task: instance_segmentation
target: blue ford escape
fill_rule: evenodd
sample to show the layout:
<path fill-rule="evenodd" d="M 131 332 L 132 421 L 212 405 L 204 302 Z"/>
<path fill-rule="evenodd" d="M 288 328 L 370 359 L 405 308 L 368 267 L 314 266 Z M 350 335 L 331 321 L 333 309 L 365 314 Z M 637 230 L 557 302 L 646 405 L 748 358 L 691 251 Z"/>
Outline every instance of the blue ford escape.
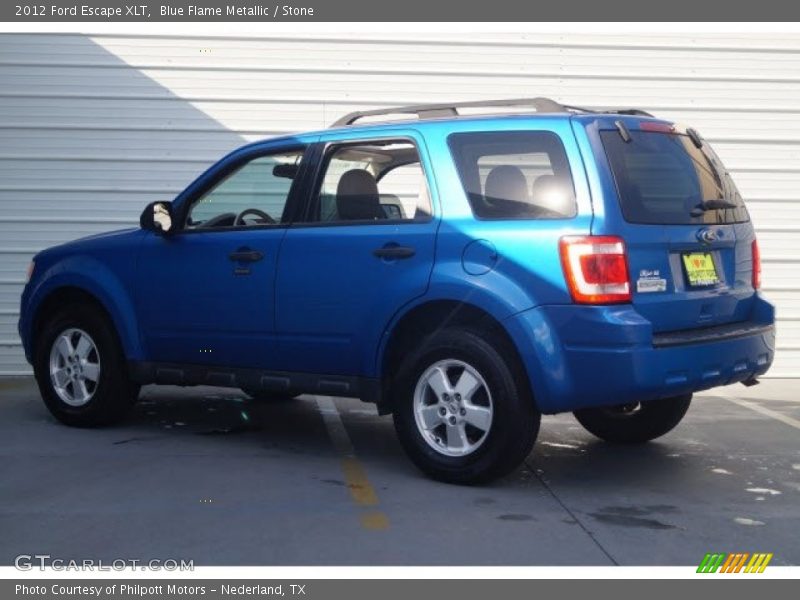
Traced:
<path fill-rule="evenodd" d="M 709 144 L 696 132 L 636 110 L 591 111 L 539 99 L 406 107 L 349 114 L 328 130 L 258 142 L 236 150 L 211 167 L 173 201 L 151 203 L 141 216 L 141 228 L 95 236 L 43 251 L 36 256 L 22 298 L 19 331 L 46 405 L 57 419 L 71 426 L 96 426 L 120 419 L 135 401 L 142 383 L 232 386 L 259 400 L 305 393 L 358 397 L 393 415 L 398 436 L 415 465 L 437 479 L 463 483 L 485 481 L 511 471 L 532 450 L 542 414 L 571 411 L 588 431 L 609 442 L 645 442 L 672 430 L 687 412 L 693 392 L 734 382 L 753 383 L 773 363 L 775 310 L 759 293 L 759 248 L 742 196 Z M 527 109 L 524 113 L 475 115 L 491 106 Z"/>

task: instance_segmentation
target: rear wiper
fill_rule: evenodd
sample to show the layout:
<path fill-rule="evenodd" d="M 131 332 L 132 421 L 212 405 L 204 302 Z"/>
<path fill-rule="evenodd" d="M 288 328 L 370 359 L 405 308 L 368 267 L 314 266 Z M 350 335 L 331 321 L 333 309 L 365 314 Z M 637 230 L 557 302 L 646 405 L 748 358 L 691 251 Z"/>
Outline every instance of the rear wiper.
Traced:
<path fill-rule="evenodd" d="M 695 217 L 699 217 L 703 215 L 703 213 L 709 210 L 724 209 L 733 209 L 738 208 L 738 205 L 723 199 L 711 199 L 703 201 L 690 211 L 690 216 Z"/>

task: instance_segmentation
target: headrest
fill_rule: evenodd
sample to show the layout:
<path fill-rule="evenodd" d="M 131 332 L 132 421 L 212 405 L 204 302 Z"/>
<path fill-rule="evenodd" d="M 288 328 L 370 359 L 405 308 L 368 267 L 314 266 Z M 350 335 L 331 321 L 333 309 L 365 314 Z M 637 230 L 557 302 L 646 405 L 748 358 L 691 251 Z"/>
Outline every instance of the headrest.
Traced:
<path fill-rule="evenodd" d="M 500 165 L 492 169 L 488 174 L 485 185 L 485 196 L 489 204 L 496 204 L 498 200 L 506 200 L 521 203 L 529 203 L 529 197 L 526 178 L 522 171 L 518 167 L 510 165 Z"/>
<path fill-rule="evenodd" d="M 377 183 L 375 179 L 368 171 L 361 169 L 354 169 L 344 173 L 340 179 L 337 188 L 336 201 L 339 218 L 343 220 L 368 220 L 386 218 L 381 208 Z"/>

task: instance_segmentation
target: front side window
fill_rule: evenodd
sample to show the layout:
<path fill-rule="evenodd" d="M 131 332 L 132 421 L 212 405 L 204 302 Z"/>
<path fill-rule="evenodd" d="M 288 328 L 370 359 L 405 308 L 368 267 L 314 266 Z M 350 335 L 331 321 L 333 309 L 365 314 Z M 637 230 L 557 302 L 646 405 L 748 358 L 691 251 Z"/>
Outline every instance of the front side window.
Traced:
<path fill-rule="evenodd" d="M 431 202 L 424 171 L 415 144 L 406 140 L 382 140 L 359 143 L 349 143 L 330 147 L 326 154 L 322 176 L 307 221 L 320 223 L 413 221 L 428 220 L 431 215 Z"/>
<path fill-rule="evenodd" d="M 562 143 L 556 134 L 547 132 L 523 131 L 505 132 L 475 132 L 451 134 L 448 141 L 463 187 L 475 216 L 480 219 L 493 220 L 518 219 L 560 219 L 574 217 L 577 211 L 574 188 L 567 157 Z"/>
<path fill-rule="evenodd" d="M 279 153 L 257 157 L 239 167 L 204 194 L 192 205 L 186 220 L 186 228 L 192 230 L 270 225 L 284 222 L 286 205 L 293 182 L 299 171 L 299 166 L 305 151 L 298 149 Z"/>

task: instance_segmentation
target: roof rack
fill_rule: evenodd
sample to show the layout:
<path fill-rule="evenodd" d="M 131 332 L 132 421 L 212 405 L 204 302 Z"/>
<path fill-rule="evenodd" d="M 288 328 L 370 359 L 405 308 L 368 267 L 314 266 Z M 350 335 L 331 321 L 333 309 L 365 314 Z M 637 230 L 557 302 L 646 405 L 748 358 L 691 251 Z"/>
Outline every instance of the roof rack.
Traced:
<path fill-rule="evenodd" d="M 566 105 L 563 107 L 571 111 L 593 114 L 614 114 L 636 116 L 654 117 L 654 115 L 646 111 L 640 109 L 632 108 L 606 109 L 602 110 L 597 110 L 574 106 Z"/>
<path fill-rule="evenodd" d="M 348 126 L 365 117 L 398 114 L 416 115 L 420 119 L 428 119 L 459 116 L 458 108 L 504 107 L 529 107 L 544 113 L 556 113 L 571 112 L 621 114 L 645 116 L 654 116 L 644 111 L 637 109 L 594 110 L 562 104 L 549 98 L 538 97 L 536 98 L 525 98 L 447 103 L 410 105 L 365 111 L 356 111 L 345 115 L 334 122 L 330 127 L 337 127 Z"/>

